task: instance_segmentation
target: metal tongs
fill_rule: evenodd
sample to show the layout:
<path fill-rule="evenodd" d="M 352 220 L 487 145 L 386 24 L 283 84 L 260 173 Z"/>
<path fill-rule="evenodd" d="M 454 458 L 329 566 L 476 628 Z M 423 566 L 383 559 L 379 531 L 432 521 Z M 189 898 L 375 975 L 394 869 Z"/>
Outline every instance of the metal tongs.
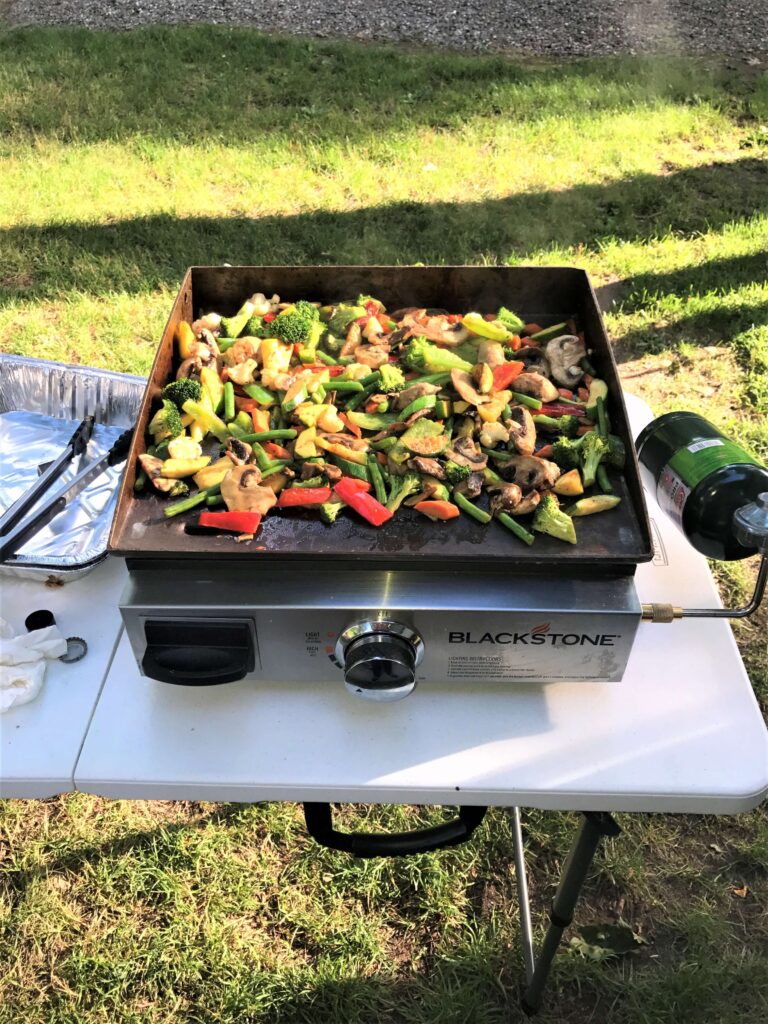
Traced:
<path fill-rule="evenodd" d="M 0 562 L 12 557 L 20 547 L 54 518 L 83 490 L 108 467 L 118 464 L 126 458 L 133 434 L 133 428 L 124 431 L 104 456 L 90 463 L 64 486 L 54 493 L 37 509 L 24 519 L 26 513 L 61 475 L 72 460 L 85 451 L 93 432 L 95 420 L 92 415 L 84 418 L 59 456 L 52 462 L 47 464 L 33 485 L 11 505 L 0 518 Z"/>

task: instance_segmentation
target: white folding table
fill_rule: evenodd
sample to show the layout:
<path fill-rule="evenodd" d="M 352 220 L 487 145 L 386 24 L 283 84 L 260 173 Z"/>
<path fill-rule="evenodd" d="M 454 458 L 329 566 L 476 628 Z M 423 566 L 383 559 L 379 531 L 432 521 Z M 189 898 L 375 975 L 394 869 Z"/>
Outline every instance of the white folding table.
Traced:
<path fill-rule="evenodd" d="M 588 812 L 563 877 L 543 957 L 550 962 L 600 838 L 614 827 L 609 811 L 727 814 L 754 809 L 768 793 L 768 732 L 726 620 L 696 620 L 641 625 L 625 676 L 620 683 L 478 684 L 471 689 L 457 683 L 423 684 L 407 700 L 391 705 L 354 700 L 342 686 L 246 681 L 215 687 L 178 688 L 142 677 L 123 632 L 89 723 L 84 699 L 81 713 L 64 721 L 56 711 L 58 674 L 48 680 L 44 694 L 25 714 L 26 744 L 15 755 L 3 795 L 40 795 L 54 791 L 35 782 L 53 771 L 38 764 L 49 741 L 71 728 L 69 768 L 59 762 L 60 790 L 75 789 L 114 798 L 240 801 L 356 802 L 530 807 Z M 640 600 L 703 607 L 720 604 L 706 561 L 693 550 L 648 497 L 656 550 L 654 562 L 638 567 L 636 582 Z M 74 622 L 108 622 L 112 639 L 118 633 L 115 608 L 102 609 L 94 591 L 112 596 L 122 566 L 109 565 L 54 596 Z M 513 815 L 527 972 L 534 974 L 518 812 Z M 651 415 L 642 402 L 627 400 L 635 433 Z M 528 1008 L 536 1008 L 549 962 L 528 991 Z M 1 721 L 4 747 L 19 709 Z"/>

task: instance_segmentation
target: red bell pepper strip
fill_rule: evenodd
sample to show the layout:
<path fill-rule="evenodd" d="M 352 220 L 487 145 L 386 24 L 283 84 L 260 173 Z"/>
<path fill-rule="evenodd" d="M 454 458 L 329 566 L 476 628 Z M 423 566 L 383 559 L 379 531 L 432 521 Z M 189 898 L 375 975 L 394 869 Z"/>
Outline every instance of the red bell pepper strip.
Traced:
<path fill-rule="evenodd" d="M 546 415 L 552 417 L 559 417 L 565 415 L 571 415 L 581 417 L 586 416 L 586 408 L 577 404 L 561 403 L 553 402 L 543 404 L 539 412 L 542 415 Z"/>
<path fill-rule="evenodd" d="M 264 323 L 269 323 L 276 318 L 276 314 L 271 312 L 265 314 L 262 319 Z"/>
<path fill-rule="evenodd" d="M 356 486 L 357 482 L 347 477 L 343 477 L 333 488 L 339 498 L 352 508 L 372 525 L 378 527 L 393 517 L 393 513 L 371 495 L 361 490 Z"/>
<path fill-rule="evenodd" d="M 200 513 L 197 525 L 229 532 L 244 534 L 253 534 L 258 530 L 262 517 L 261 513 L 252 511 L 205 511 Z"/>
<path fill-rule="evenodd" d="M 525 367 L 525 363 L 521 361 L 512 361 L 494 367 L 493 372 L 493 391 L 501 391 L 507 389 L 512 382 L 522 373 Z"/>
<path fill-rule="evenodd" d="M 414 506 L 416 510 L 428 516 L 430 519 L 443 521 L 452 519 L 460 516 L 460 511 L 458 507 L 450 502 L 445 500 L 424 500 L 419 502 Z"/>
<path fill-rule="evenodd" d="M 344 477 L 343 480 L 346 481 L 345 486 L 350 486 L 355 490 L 366 493 L 370 492 L 372 488 L 370 483 L 361 479 L 352 477 Z"/>
<path fill-rule="evenodd" d="M 331 487 L 315 487 L 313 488 L 290 488 L 281 492 L 277 504 L 279 508 L 318 506 L 330 500 L 331 494 Z"/>

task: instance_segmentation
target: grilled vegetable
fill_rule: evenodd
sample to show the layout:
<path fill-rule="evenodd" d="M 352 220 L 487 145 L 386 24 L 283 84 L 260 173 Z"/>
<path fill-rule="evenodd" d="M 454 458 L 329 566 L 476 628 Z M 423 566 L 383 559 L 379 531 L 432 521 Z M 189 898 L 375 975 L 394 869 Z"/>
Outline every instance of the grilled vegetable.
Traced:
<path fill-rule="evenodd" d="M 265 516 L 273 507 L 316 509 L 322 520 L 331 524 L 346 505 L 375 527 L 383 524 L 405 504 L 435 519 L 454 518 L 462 513 L 487 526 L 492 517 L 528 545 L 535 537 L 519 518 L 533 515 L 533 529 L 574 543 L 573 522 L 559 507 L 556 495 L 578 497 L 596 484 L 605 493 L 576 501 L 574 516 L 589 514 L 579 509 L 616 507 L 606 467 L 621 468 L 627 458 L 621 439 L 610 433 L 604 381 L 592 381 L 589 399 L 579 402 L 571 388 L 589 368 L 586 347 L 573 324 L 539 330 L 503 306 L 494 314 L 450 314 L 442 310 L 411 307 L 388 316 L 378 298 L 367 296 L 321 308 L 303 298 L 290 304 L 257 292 L 230 318 L 207 312 L 192 326 L 182 322 L 176 332 L 179 361 L 175 381 L 165 387 L 149 428 L 153 446 L 142 456 L 137 491 L 148 482 L 165 496 L 185 491 L 187 477 L 200 490 L 166 508 L 166 516 L 223 501 L 231 512 Z M 211 456 L 216 441 L 227 447 Z M 598 426 L 585 428 L 587 413 Z"/>
<path fill-rule="evenodd" d="M 577 540 L 575 531 L 571 517 L 561 510 L 555 496 L 549 493 L 540 503 L 534 515 L 532 526 L 534 531 L 545 533 L 558 539 L 570 543 L 575 544 Z"/>

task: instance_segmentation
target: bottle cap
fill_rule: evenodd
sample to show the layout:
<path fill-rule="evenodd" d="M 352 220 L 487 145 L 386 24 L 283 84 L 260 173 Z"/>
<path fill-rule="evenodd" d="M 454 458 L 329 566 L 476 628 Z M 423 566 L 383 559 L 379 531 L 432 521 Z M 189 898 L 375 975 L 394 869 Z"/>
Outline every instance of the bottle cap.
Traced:
<path fill-rule="evenodd" d="M 49 627 L 55 624 L 55 618 L 52 612 L 46 609 L 40 609 L 29 614 L 25 620 L 25 629 L 29 632 Z"/>
<path fill-rule="evenodd" d="M 67 651 L 58 659 L 65 663 L 73 663 L 82 659 L 86 654 L 88 649 L 87 644 L 82 638 L 74 636 L 66 639 L 67 647 Z"/>

